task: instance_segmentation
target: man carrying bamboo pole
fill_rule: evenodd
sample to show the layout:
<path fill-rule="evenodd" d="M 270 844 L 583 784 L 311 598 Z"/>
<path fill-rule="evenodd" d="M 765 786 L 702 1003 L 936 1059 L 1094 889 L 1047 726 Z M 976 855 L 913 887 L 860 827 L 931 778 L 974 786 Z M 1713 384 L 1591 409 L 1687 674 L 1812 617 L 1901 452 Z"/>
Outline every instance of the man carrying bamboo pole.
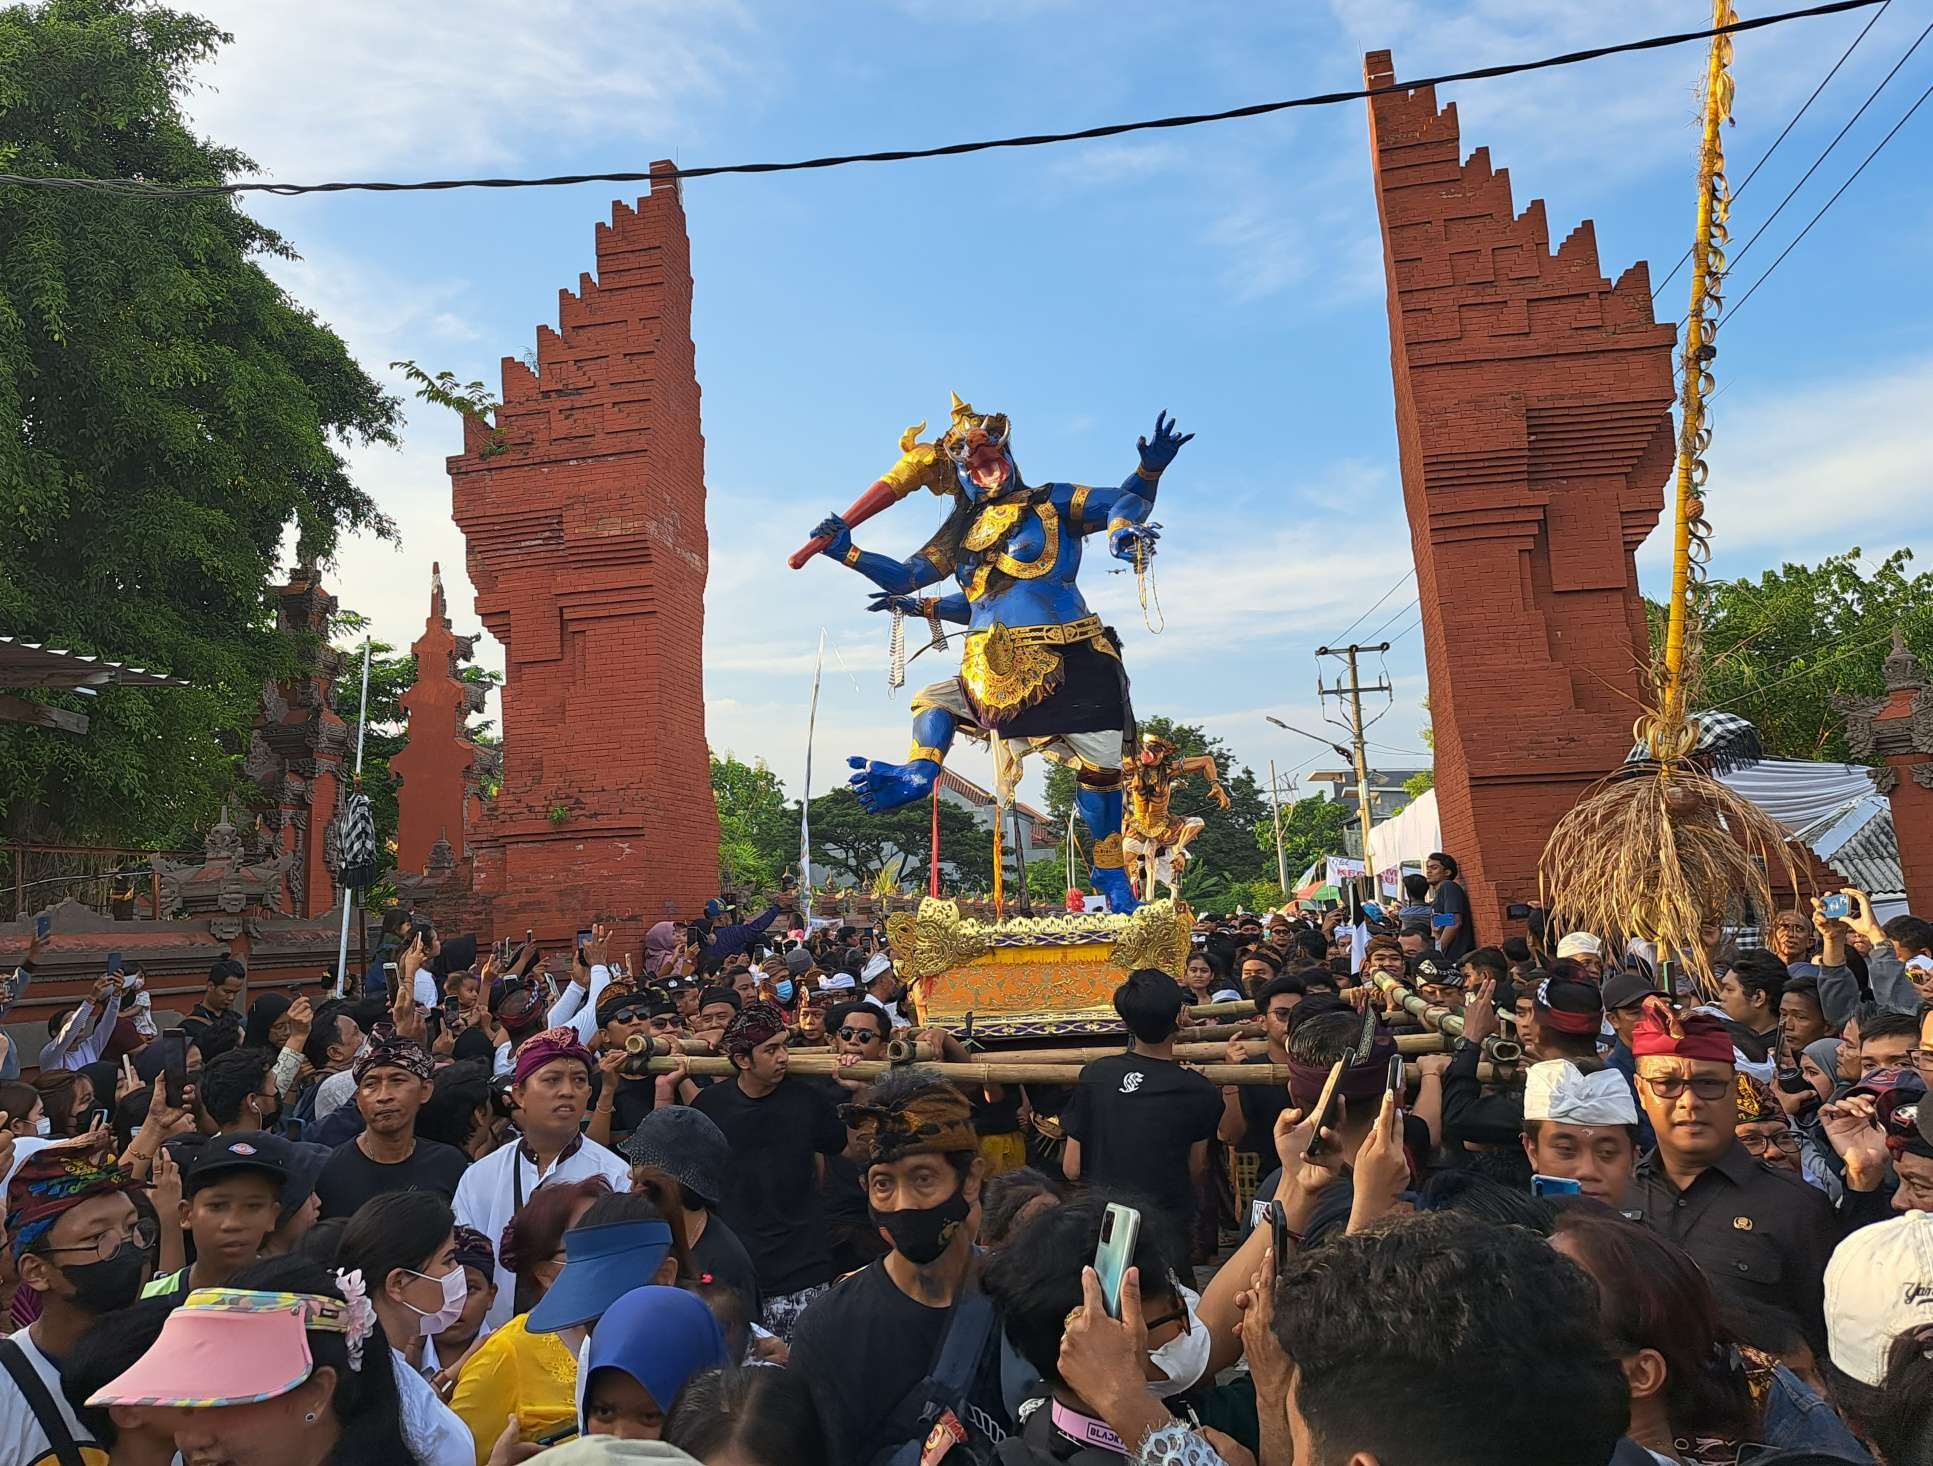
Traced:
<path fill-rule="evenodd" d="M 1192 1235 L 1197 1189 L 1207 1165 L 1208 1146 L 1222 1117 L 1222 1101 L 1213 1083 L 1173 1059 L 1173 1043 L 1187 995 L 1173 977 L 1157 969 L 1137 969 L 1114 991 L 1113 1004 L 1132 1038 L 1128 1053 L 1088 1063 L 1060 1118 L 1068 1138 L 1062 1161 L 1066 1178 L 1140 1194 L 1159 1206 L 1184 1234 Z"/>

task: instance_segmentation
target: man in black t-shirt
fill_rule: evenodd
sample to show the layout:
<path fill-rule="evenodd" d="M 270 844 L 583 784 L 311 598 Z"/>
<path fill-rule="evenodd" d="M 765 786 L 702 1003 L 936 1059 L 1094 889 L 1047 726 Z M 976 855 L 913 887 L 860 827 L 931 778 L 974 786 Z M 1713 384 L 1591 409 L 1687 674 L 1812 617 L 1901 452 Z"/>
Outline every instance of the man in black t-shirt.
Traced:
<path fill-rule="evenodd" d="M 719 1212 L 750 1253 L 764 1298 L 762 1325 L 786 1339 L 804 1306 L 825 1289 L 834 1272 L 823 1220 L 818 1157 L 837 1154 L 847 1143 L 846 1127 L 824 1095 L 798 1079 L 787 1078 L 789 1033 L 782 1012 L 768 1004 L 753 1003 L 726 1025 L 719 1046 L 738 1071 L 735 1080 L 716 1084 L 697 1095 L 692 1106 L 715 1122 L 730 1144 L 732 1163 Z"/>
<path fill-rule="evenodd" d="M 1437 852 L 1429 855 L 1425 864 L 1425 875 L 1431 886 L 1432 930 L 1435 946 L 1453 965 L 1476 947 L 1469 899 L 1460 881 L 1459 863 L 1447 853 Z"/>
<path fill-rule="evenodd" d="M 1273 1134 L 1276 1119 L 1290 1103 L 1285 1085 L 1222 1085 L 1223 1111 L 1217 1138 L 1242 1152 L 1274 1159 L 1275 1149 Z M 1289 1021 L 1307 992 L 1303 980 L 1293 975 L 1281 975 L 1266 983 L 1255 996 L 1255 1005 L 1264 1023 L 1266 1046 L 1262 1054 L 1254 1054 L 1239 1036 L 1229 1039 L 1226 1063 L 1287 1065 Z"/>
<path fill-rule="evenodd" d="M 1210 1081 L 1173 1059 L 1173 1040 L 1187 995 L 1173 977 L 1154 968 L 1133 971 L 1114 994 L 1113 1003 L 1133 1039 L 1128 1053 L 1088 1063 L 1060 1119 L 1069 1139 L 1062 1158 L 1066 1178 L 1139 1194 L 1159 1206 L 1185 1235 L 1196 1210 L 1195 1189 L 1207 1165 L 1207 1149 L 1222 1116 L 1222 1098 Z"/>
<path fill-rule="evenodd" d="M 462 1151 L 440 1142 L 419 1139 L 414 1132 L 417 1113 L 432 1093 L 430 1055 L 414 1040 L 398 1037 L 385 1025 L 371 1032 L 369 1046 L 354 1065 L 354 1102 L 366 1128 L 352 1141 L 339 1147 L 324 1165 L 315 1185 L 322 1219 L 351 1216 L 370 1198 L 388 1192 L 422 1190 L 452 1199 L 468 1163 Z"/>
<path fill-rule="evenodd" d="M 222 957 L 212 964 L 203 998 L 182 1021 L 180 1026 L 185 1036 L 198 1050 L 204 1064 L 241 1043 L 244 1027 L 241 1014 L 236 1007 L 244 990 L 247 969 L 234 957 Z"/>
<path fill-rule="evenodd" d="M 973 1227 L 985 1169 L 965 1096 L 927 1071 L 914 1067 L 888 1073 L 863 1095 L 848 1116 L 867 1136 L 866 1190 L 872 1221 L 893 1240 L 888 1255 L 843 1278 L 808 1307 L 793 1333 L 790 1366 L 807 1380 L 826 1432 L 829 1460 L 863 1466 L 890 1450 L 926 1440 L 932 1431 L 953 1434 L 960 1462 L 991 1466 L 1011 1426 L 1000 1391 L 1000 1333 L 990 1302 L 979 1292 Z M 967 1364 L 956 1381 L 937 1377 L 942 1351 L 956 1328 Z"/>

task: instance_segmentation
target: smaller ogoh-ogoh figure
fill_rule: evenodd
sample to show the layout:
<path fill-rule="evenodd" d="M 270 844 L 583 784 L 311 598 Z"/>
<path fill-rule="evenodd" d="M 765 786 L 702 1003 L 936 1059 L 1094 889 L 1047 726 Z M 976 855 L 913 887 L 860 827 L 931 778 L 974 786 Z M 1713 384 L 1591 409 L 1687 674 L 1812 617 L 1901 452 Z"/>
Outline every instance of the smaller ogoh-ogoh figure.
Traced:
<path fill-rule="evenodd" d="M 1189 774 L 1201 774 L 1208 780 L 1210 795 L 1224 811 L 1231 805 L 1212 756 L 1180 757 L 1174 742 L 1152 733 L 1145 733 L 1136 759 L 1129 765 L 1123 846 L 1140 899 L 1153 900 L 1158 882 L 1167 884 L 1178 897 L 1180 878 L 1188 863 L 1187 848 L 1205 825 L 1200 817 L 1177 817 L 1169 809 L 1174 788 Z"/>
<path fill-rule="evenodd" d="M 1010 422 L 1005 414 L 979 414 L 955 395 L 948 429 L 937 444 L 918 443 L 916 428 L 901 438 L 902 457 L 853 517 L 922 486 L 952 499 L 949 517 L 918 552 L 904 561 L 858 549 L 845 518 L 830 516 L 813 530 L 822 552 L 881 587 L 871 608 L 967 625 L 960 674 L 923 688 L 913 700 L 912 748 L 901 764 L 851 757 L 851 784 L 866 809 L 880 812 L 928 797 L 957 733 L 991 741 L 999 803 L 1010 803 L 1024 756 L 1032 751 L 1076 770 L 1076 806 L 1094 844 L 1089 878 L 1117 912 L 1137 906 L 1123 867 L 1121 769 L 1131 755 L 1134 724 L 1119 638 L 1089 610 L 1076 583 L 1085 537 L 1105 532 L 1111 556 L 1145 568 L 1159 534 L 1149 520 L 1161 475 L 1193 434 L 1180 434 L 1165 413 L 1158 416 L 1152 439 L 1139 439 L 1139 463 L 1117 488 L 1024 483 L 1012 454 Z M 960 590 L 935 600 L 914 595 L 949 576 Z"/>

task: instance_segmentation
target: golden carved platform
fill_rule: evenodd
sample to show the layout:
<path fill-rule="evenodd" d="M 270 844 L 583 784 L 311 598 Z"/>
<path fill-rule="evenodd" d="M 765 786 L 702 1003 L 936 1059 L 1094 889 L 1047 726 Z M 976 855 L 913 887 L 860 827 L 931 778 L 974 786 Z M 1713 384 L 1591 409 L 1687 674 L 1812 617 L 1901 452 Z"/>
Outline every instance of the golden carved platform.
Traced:
<path fill-rule="evenodd" d="M 887 933 L 898 975 L 911 985 L 921 1021 L 961 1031 L 970 1023 L 974 1036 L 986 1040 L 1071 1036 L 1119 1030 L 1111 995 L 1129 971 L 1152 966 L 1179 978 L 1189 953 L 1193 914 L 1187 905 L 1167 900 L 1149 903 L 1130 915 L 1069 914 L 986 923 L 961 916 L 955 903 L 928 897 L 914 913 L 901 913 L 888 918 Z"/>

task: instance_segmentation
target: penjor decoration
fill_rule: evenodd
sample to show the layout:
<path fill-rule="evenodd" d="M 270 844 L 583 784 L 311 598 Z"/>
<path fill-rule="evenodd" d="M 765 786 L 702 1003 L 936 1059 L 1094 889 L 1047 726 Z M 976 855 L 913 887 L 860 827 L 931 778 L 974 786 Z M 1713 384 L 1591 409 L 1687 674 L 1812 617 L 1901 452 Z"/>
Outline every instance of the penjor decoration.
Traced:
<path fill-rule="evenodd" d="M 1748 901 L 1762 915 L 1772 910 L 1768 868 L 1777 860 L 1794 884 L 1794 863 L 1779 826 L 1713 775 L 1757 758 L 1756 731 L 1720 712 L 1690 713 L 1701 670 L 1696 587 L 1703 583 L 1711 530 L 1704 500 L 1710 430 L 1706 417 L 1725 271 L 1729 197 L 1721 132 L 1733 106 L 1732 37 L 1722 33 L 1713 37 L 1707 66 L 1692 279 L 1684 342 L 1674 520 L 1673 575 L 1664 645 L 1650 672 L 1651 704 L 1636 723 L 1633 757 L 1557 822 L 1543 855 L 1539 874 L 1554 930 L 1575 928 L 1654 942 L 1659 957 L 1689 967 L 1707 999 L 1717 996 L 1703 935 Z M 1713 25 L 1721 28 L 1737 22 L 1730 0 L 1714 0 Z"/>
<path fill-rule="evenodd" d="M 1149 522 L 1161 476 L 1189 438 L 1163 412 L 1150 439 L 1138 440 L 1139 464 L 1117 489 L 1065 483 L 1025 484 L 1013 458 L 1010 421 L 1004 413 L 978 413 L 955 394 L 948 428 L 937 442 L 920 441 L 924 422 L 901 436 L 901 459 L 844 514 L 827 517 L 790 562 L 796 569 L 818 553 L 835 559 L 879 587 L 870 609 L 923 618 L 939 645 L 941 622 L 966 626 L 960 674 L 924 687 L 913 699 L 912 748 L 901 764 L 853 757 L 851 785 L 867 810 L 883 811 L 929 796 L 956 734 L 991 743 L 1000 808 L 1010 803 L 1025 755 L 1036 753 L 1077 770 L 1076 807 L 1094 843 L 1090 878 L 1116 911 L 1132 911 L 1137 903 L 1123 868 L 1121 767 L 1133 750 L 1134 724 L 1118 636 L 1088 609 L 1076 582 L 1086 536 L 1104 532 L 1110 555 L 1133 566 L 1144 585 L 1160 527 Z M 921 549 L 904 561 L 857 548 L 852 527 L 922 488 L 951 500 L 951 513 Z M 937 599 L 916 594 L 951 576 L 960 589 Z"/>

